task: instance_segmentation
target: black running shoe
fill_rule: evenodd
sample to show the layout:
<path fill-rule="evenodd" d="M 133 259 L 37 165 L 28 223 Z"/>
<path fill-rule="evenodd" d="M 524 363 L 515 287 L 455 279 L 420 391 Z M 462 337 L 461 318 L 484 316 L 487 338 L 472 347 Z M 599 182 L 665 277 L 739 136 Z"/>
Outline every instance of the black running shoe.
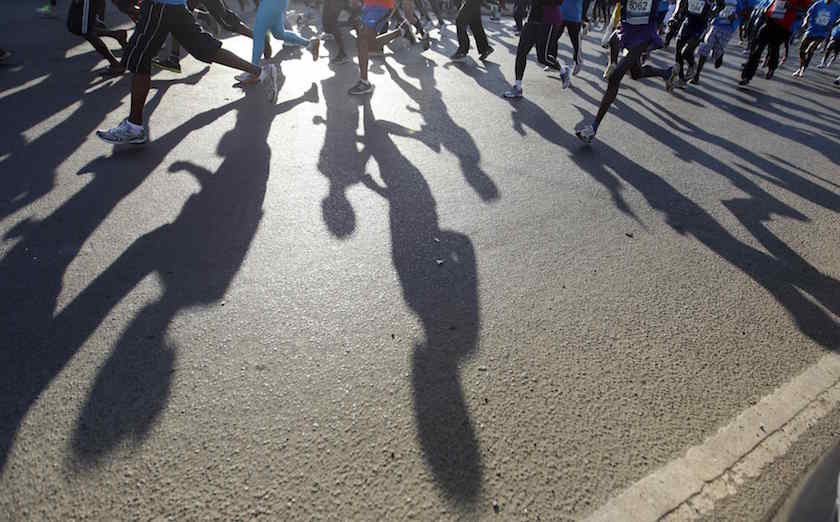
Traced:
<path fill-rule="evenodd" d="M 721 67 L 723 62 L 723 56 L 721 56 L 717 58 L 714 63 L 714 68 L 717 69 Z"/>
<path fill-rule="evenodd" d="M 181 67 L 179 61 L 172 58 L 169 58 L 165 60 L 162 60 L 158 58 L 153 58 L 152 63 L 157 67 L 164 70 L 175 73 L 181 73 Z"/>
<path fill-rule="evenodd" d="M 483 61 L 487 59 L 494 51 L 494 47 L 488 47 L 488 49 L 483 52 L 479 55 L 479 59 Z"/>

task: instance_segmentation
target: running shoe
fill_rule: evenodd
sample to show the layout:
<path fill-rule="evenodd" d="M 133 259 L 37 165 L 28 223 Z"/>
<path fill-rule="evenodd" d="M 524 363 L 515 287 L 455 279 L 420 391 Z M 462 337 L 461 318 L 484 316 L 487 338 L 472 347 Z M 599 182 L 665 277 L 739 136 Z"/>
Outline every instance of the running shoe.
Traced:
<path fill-rule="evenodd" d="M 431 41 L 427 31 L 426 33 L 422 39 L 422 46 L 424 50 L 429 50 L 431 47 Z"/>
<path fill-rule="evenodd" d="M 745 78 L 742 78 L 739 82 L 739 86 L 746 86 L 749 84 L 750 80 Z"/>
<path fill-rule="evenodd" d="M 277 100 L 279 88 L 278 81 L 278 71 L 276 65 L 272 64 L 267 64 L 262 67 L 259 79 L 261 84 L 264 86 L 268 100 L 271 104 L 275 104 Z"/>
<path fill-rule="evenodd" d="M 818 69 L 824 69 L 826 65 L 825 61 L 821 61 L 817 66 Z"/>
<path fill-rule="evenodd" d="M 244 72 L 239 74 L 234 77 L 237 81 L 241 83 L 250 84 L 257 83 L 260 79 L 246 72 Z"/>
<path fill-rule="evenodd" d="M 719 69 L 722 65 L 723 61 L 723 56 L 721 56 L 717 58 L 714 63 L 714 67 L 715 69 Z"/>
<path fill-rule="evenodd" d="M 510 99 L 518 99 L 523 97 L 523 91 L 521 87 L 514 85 L 508 90 L 503 93 L 503 97 Z"/>
<path fill-rule="evenodd" d="M 352 87 L 348 90 L 348 94 L 353 95 L 363 95 L 373 93 L 374 87 L 370 82 L 360 79 L 357 84 Z"/>
<path fill-rule="evenodd" d="M 571 82 L 571 77 L 570 70 L 568 66 L 563 66 L 562 70 L 560 71 L 560 75 L 562 83 L 562 89 L 566 89 L 570 86 Z"/>
<path fill-rule="evenodd" d="M 45 18 L 57 18 L 55 11 L 55 8 L 50 4 L 48 3 L 43 6 L 37 9 L 36 12 L 40 17 Z"/>
<path fill-rule="evenodd" d="M 307 49 L 311 52 L 313 57 L 313 61 L 317 61 L 319 59 L 321 42 L 318 38 L 311 38 L 307 47 Z"/>
<path fill-rule="evenodd" d="M 773 69 L 768 69 L 765 75 L 765 78 L 768 80 L 772 79 L 772 78 L 774 75 L 775 70 Z"/>
<path fill-rule="evenodd" d="M 331 63 L 338 65 L 348 63 L 352 60 L 346 55 L 347 54 L 341 53 L 331 60 Z"/>
<path fill-rule="evenodd" d="M 592 125 L 586 125 L 586 126 L 576 131 L 575 133 L 579 140 L 586 144 L 591 144 L 595 137 L 596 133 Z"/>
<path fill-rule="evenodd" d="M 464 61 L 467 57 L 467 54 L 463 52 L 459 51 L 455 52 L 452 56 L 451 54 L 450 60 L 454 62 L 460 62 Z"/>
<path fill-rule="evenodd" d="M 676 68 L 672 66 L 669 71 L 666 75 L 665 80 L 665 90 L 669 93 L 673 92 L 674 86 L 675 86 L 675 82 L 678 78 L 678 72 Z"/>
<path fill-rule="evenodd" d="M 685 73 L 685 77 L 690 78 L 692 78 L 694 75 L 695 71 L 695 67 L 693 66 L 688 66 Z"/>
<path fill-rule="evenodd" d="M 411 28 L 407 22 L 402 25 L 403 37 L 407 39 L 412 46 L 416 44 L 417 42 L 416 38 L 411 30 Z"/>
<path fill-rule="evenodd" d="M 152 64 L 156 67 L 170 72 L 177 73 L 182 73 L 181 67 L 179 61 L 172 58 L 170 58 L 163 60 L 157 57 L 152 59 Z M 247 73 L 243 73 L 245 74 L 251 76 Z"/>
<path fill-rule="evenodd" d="M 688 83 L 694 85 L 698 84 L 699 83 L 699 79 L 696 75 L 689 78 Z"/>
<path fill-rule="evenodd" d="M 484 52 L 480 53 L 479 58 L 479 59 L 483 61 L 487 59 L 494 51 L 494 47 L 488 47 Z"/>
<path fill-rule="evenodd" d="M 141 126 L 131 124 L 125 118 L 118 126 L 107 130 L 96 130 L 96 136 L 108 143 L 116 145 L 131 144 L 138 145 L 147 143 L 148 139 L 145 128 Z"/>
<path fill-rule="evenodd" d="M 582 63 L 583 59 L 581 55 L 574 63 L 574 68 L 573 66 L 572 75 L 576 77 L 579 73 L 582 67 Z"/>
<path fill-rule="evenodd" d="M 604 70 L 603 77 L 604 80 L 608 80 L 608 79 L 614 71 L 616 67 L 616 64 L 609 64 L 607 68 Z"/>

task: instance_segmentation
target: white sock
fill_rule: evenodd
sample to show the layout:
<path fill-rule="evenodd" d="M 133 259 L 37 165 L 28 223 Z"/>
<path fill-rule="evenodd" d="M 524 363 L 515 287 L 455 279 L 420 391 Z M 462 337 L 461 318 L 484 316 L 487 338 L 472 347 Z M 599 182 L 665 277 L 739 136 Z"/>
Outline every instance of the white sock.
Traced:
<path fill-rule="evenodd" d="M 522 81 L 520 80 L 515 80 L 515 86 L 516 88 L 521 89 L 522 85 Z"/>
<path fill-rule="evenodd" d="M 129 129 L 137 133 L 142 132 L 143 128 L 143 126 L 142 125 L 138 125 L 134 123 L 127 119 L 125 120 L 127 124 Z"/>

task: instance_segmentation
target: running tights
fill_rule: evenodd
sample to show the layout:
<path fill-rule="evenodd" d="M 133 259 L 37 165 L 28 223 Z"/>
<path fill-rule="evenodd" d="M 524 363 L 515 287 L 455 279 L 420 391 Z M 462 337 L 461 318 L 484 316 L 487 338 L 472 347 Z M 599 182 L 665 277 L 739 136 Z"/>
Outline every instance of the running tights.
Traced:
<path fill-rule="evenodd" d="M 275 38 L 294 45 L 306 46 L 309 42 L 296 33 L 286 30 L 284 24 L 285 14 L 289 0 L 261 0 L 258 7 L 254 24 L 254 40 L 252 56 L 252 63 L 258 66 L 260 57 L 263 51 L 264 42 L 261 36 L 266 34 L 270 30 L 272 34 Z"/>
<path fill-rule="evenodd" d="M 685 39 L 679 37 L 676 44 L 676 54 L 675 58 L 678 70 L 680 80 L 685 81 L 684 68 L 684 62 L 687 62 L 690 68 L 694 68 L 695 64 L 695 59 L 694 57 L 696 49 L 700 43 L 702 38 L 702 34 L 697 36 Z"/>
<path fill-rule="evenodd" d="M 780 46 L 789 38 L 790 32 L 783 27 L 771 20 L 767 20 L 759 30 L 758 32 L 748 60 L 744 66 L 742 73 L 742 79 L 747 80 L 751 80 L 758 68 L 764 50 L 769 46 L 768 57 L 768 69 L 773 72 L 778 67 Z"/>
<path fill-rule="evenodd" d="M 614 71 L 608 78 L 608 86 L 603 98 L 593 126 L 596 130 L 611 105 L 616 99 L 620 84 L 626 73 L 630 72 L 632 78 L 635 80 L 652 77 L 658 77 L 665 78 L 669 73 L 668 69 L 654 67 L 650 65 L 641 66 L 641 55 L 648 50 L 648 42 L 644 42 L 629 50 L 628 54 L 619 60 Z"/>
<path fill-rule="evenodd" d="M 558 26 L 553 39 L 549 43 L 548 54 L 556 60 L 558 55 L 558 49 L 559 41 L 562 36 L 564 29 L 568 28 L 568 33 L 573 49 L 573 62 L 579 62 L 580 43 L 581 22 L 570 22 L 568 21 L 563 23 L 563 25 Z"/>
<path fill-rule="evenodd" d="M 548 48 L 549 42 L 556 38 L 554 36 L 558 29 L 555 25 L 543 23 L 527 21 L 520 35 L 516 53 L 515 72 L 515 78 L 521 81 L 524 75 L 528 55 L 535 45 L 537 46 L 538 62 L 559 70 L 562 69 L 557 63 L 555 57 L 548 56 Z"/>

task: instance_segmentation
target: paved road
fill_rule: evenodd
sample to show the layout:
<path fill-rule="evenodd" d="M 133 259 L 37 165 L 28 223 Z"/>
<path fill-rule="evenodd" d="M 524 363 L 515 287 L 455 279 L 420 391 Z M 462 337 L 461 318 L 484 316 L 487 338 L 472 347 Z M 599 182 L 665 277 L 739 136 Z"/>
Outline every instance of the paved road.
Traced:
<path fill-rule="evenodd" d="M 128 80 L 97 80 L 92 71 L 105 67 L 86 44 L 66 33 L 62 22 L 33 19 L 34 1 L 5 6 L 0 45 L 16 48 L 20 65 L 0 68 L 0 507 L 0 519 L 369 519 L 575 519 L 587 516 L 625 489 L 680 456 L 840 345 L 840 113 L 831 75 L 812 69 L 804 81 L 791 80 L 789 65 L 770 83 L 758 77 L 749 89 L 736 89 L 740 49 L 733 47 L 722 69 L 707 68 L 701 86 L 669 96 L 658 81 L 627 82 L 591 149 L 578 145 L 572 129 L 597 109 L 604 56 L 592 34 L 584 43 L 585 66 L 568 91 L 530 61 L 524 82 L 526 98 L 513 104 L 498 96 L 513 78 L 512 21 L 487 25 L 496 52 L 487 63 L 452 64 L 454 26 L 433 34 L 439 41 L 423 55 L 399 42 L 370 75 L 378 89 L 368 102 L 345 95 L 358 76 L 353 64 L 332 68 L 297 52 L 280 51 L 284 83 L 276 108 L 234 87 L 231 71 L 185 59 L 183 75 L 156 74 L 149 106 L 152 143 L 143 149 L 115 150 L 93 137 L 94 129 L 118 123 L 128 110 Z M 726 500 L 720 512 L 766 516 L 811 459 L 836 443 L 834 409 L 787 452 L 761 494 Z M 237 36 L 224 44 L 242 55 L 250 54 L 250 42 Z"/>

